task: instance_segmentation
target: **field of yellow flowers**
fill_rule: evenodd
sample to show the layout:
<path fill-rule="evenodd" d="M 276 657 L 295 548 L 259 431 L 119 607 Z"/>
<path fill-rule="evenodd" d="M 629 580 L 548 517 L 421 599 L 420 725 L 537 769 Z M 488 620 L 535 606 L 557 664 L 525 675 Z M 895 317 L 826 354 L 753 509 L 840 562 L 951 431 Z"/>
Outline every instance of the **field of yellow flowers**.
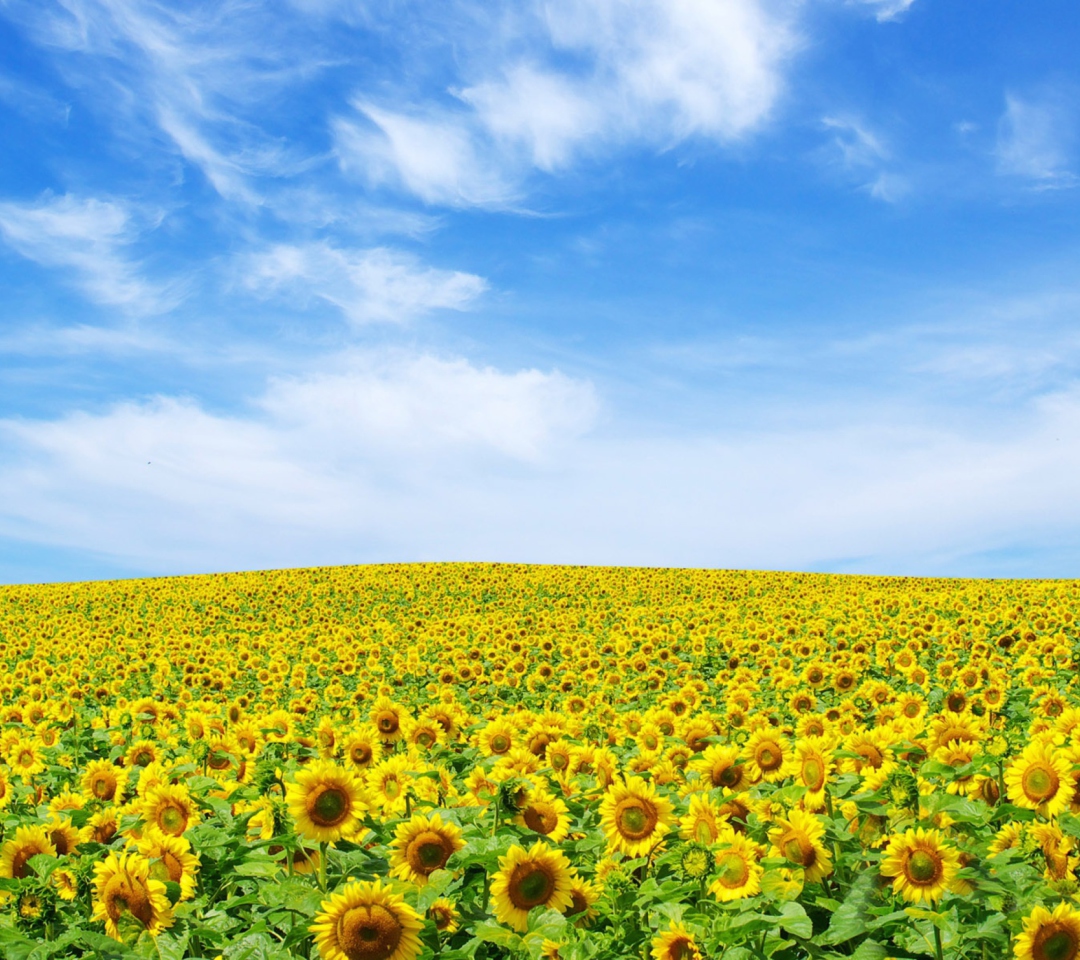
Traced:
<path fill-rule="evenodd" d="M 1080 956 L 1080 690 L 1080 583 L 1060 581 L 957 581 L 712 571 L 422 563 L 0 589 L 0 953 L 11 960 L 71 957 L 252 960 L 490 960 L 891 958 L 1074 960 Z"/>

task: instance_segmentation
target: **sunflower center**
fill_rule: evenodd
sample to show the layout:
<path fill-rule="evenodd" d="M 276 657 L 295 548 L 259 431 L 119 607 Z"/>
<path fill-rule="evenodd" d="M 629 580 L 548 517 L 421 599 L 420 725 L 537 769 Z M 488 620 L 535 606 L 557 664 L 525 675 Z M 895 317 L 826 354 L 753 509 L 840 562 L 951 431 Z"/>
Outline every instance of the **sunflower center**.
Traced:
<path fill-rule="evenodd" d="M 884 761 L 884 757 L 878 749 L 872 745 L 868 744 L 863 744 L 857 748 L 857 752 L 869 765 L 875 769 L 879 769 Z"/>
<path fill-rule="evenodd" d="M 369 906 L 358 906 L 345 912 L 339 919 L 337 925 L 337 947 L 350 960 L 386 960 L 396 951 L 402 937 L 403 929 L 399 920 L 390 910 L 380 904 L 373 904 Z"/>
<path fill-rule="evenodd" d="M 940 875 L 941 865 L 939 858 L 929 851 L 917 850 L 910 857 L 908 861 L 908 879 L 915 884 L 928 885 L 932 884 Z"/>
<path fill-rule="evenodd" d="M 655 808 L 646 799 L 630 797 L 621 801 L 616 808 L 615 821 L 619 832 L 625 837 L 637 840 L 648 836 L 653 832 L 658 820 Z"/>
<path fill-rule="evenodd" d="M 822 762 L 816 757 L 810 757 L 804 760 L 802 767 L 802 774 L 804 783 L 809 791 L 815 792 L 821 789 L 824 784 L 824 772 Z"/>
<path fill-rule="evenodd" d="M 1060 928 L 1056 923 L 1042 930 L 1037 936 L 1032 955 L 1040 960 L 1075 960 L 1080 946 L 1075 936 L 1070 930 Z"/>
<path fill-rule="evenodd" d="M 1059 780 L 1057 773 L 1049 765 L 1039 763 L 1032 766 L 1024 772 L 1022 784 L 1025 795 L 1032 801 L 1042 802 L 1054 796 L 1058 792 Z"/>
<path fill-rule="evenodd" d="M 399 725 L 397 717 L 391 714 L 383 714 L 378 717 L 377 723 L 378 729 L 385 735 L 392 734 L 398 731 Z"/>
<path fill-rule="evenodd" d="M 92 786 L 92 792 L 97 799 L 104 800 L 111 800 L 115 792 L 116 783 L 103 776 L 94 779 Z"/>
<path fill-rule="evenodd" d="M 766 772 L 770 772 L 775 770 L 781 766 L 783 760 L 782 756 L 782 752 L 778 744 L 771 741 L 767 741 L 759 745 L 755 753 L 755 759 L 759 767 Z"/>
<path fill-rule="evenodd" d="M 493 754 L 501 754 L 506 752 L 510 746 L 509 738 L 502 734 L 496 734 L 491 740 L 490 744 Z"/>
<path fill-rule="evenodd" d="M 146 887 L 139 881 L 122 873 L 109 881 L 102 895 L 102 900 L 111 919 L 115 922 L 126 912 L 136 919 L 145 927 L 153 921 L 154 911 Z"/>
<path fill-rule="evenodd" d="M 711 824 L 706 819 L 699 819 L 696 824 L 694 830 L 694 835 L 697 841 L 706 844 L 712 843 L 716 838 L 715 832 Z"/>
<path fill-rule="evenodd" d="M 789 861 L 805 868 L 812 867 L 816 859 L 816 853 L 813 845 L 796 836 L 790 836 L 782 845 L 782 850 Z"/>
<path fill-rule="evenodd" d="M 406 855 L 410 866 L 415 872 L 426 876 L 432 872 L 443 867 L 452 852 L 451 846 L 447 839 L 437 832 L 430 830 L 426 830 L 421 833 L 410 842 L 407 848 Z"/>
<path fill-rule="evenodd" d="M 728 765 L 719 770 L 713 770 L 712 781 L 715 786 L 721 786 L 732 789 L 742 781 L 742 769 L 741 765 Z"/>
<path fill-rule="evenodd" d="M 27 864 L 29 859 L 37 854 L 46 852 L 35 845 L 32 845 L 17 849 L 12 858 L 12 877 L 16 879 L 22 879 L 28 876 L 29 872 Z"/>
<path fill-rule="evenodd" d="M 515 908 L 527 911 L 538 905 L 546 903 L 555 891 L 555 877 L 540 864 L 528 862 L 515 867 L 508 886 L 508 895 Z"/>
<path fill-rule="evenodd" d="M 319 827 L 334 827 L 341 823 L 346 817 L 350 808 L 349 797 L 342 788 L 335 786 L 327 786 L 317 795 L 311 804 L 309 814 L 312 821 Z"/>
<path fill-rule="evenodd" d="M 547 805 L 541 806 L 537 804 L 532 804 L 524 810 L 522 816 L 527 826 L 535 832 L 546 835 L 551 833 L 557 827 L 558 819 L 556 812 Z"/>
<path fill-rule="evenodd" d="M 164 832 L 173 835 L 177 835 L 183 832 L 186 825 L 186 817 L 185 812 L 173 805 L 168 805 L 161 810 L 158 816 L 158 821 L 160 826 Z"/>
<path fill-rule="evenodd" d="M 717 861 L 718 875 L 717 879 L 724 886 L 728 888 L 736 888 L 742 886 L 749 877 L 749 867 L 744 858 L 735 852 L 729 852 L 722 855 Z"/>
<path fill-rule="evenodd" d="M 401 790 L 401 786 L 398 780 L 394 777 L 390 777 L 383 783 L 383 793 L 387 799 L 393 801 L 400 795 Z"/>
<path fill-rule="evenodd" d="M 358 744 L 351 747 L 351 757 L 353 762 L 358 766 L 364 766 L 370 761 L 372 754 L 370 746 L 363 744 Z"/>
<path fill-rule="evenodd" d="M 667 952 L 667 957 L 671 960 L 688 960 L 693 957 L 695 952 L 691 941 L 686 938 L 680 937 L 669 944 Z"/>

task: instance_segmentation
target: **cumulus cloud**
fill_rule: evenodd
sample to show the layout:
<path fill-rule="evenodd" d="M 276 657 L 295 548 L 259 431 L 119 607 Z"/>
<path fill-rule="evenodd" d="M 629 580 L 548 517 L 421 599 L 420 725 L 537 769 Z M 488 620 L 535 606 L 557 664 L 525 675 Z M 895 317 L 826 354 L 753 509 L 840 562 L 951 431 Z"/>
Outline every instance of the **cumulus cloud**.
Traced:
<path fill-rule="evenodd" d="M 1075 134 L 1075 118 L 1065 106 L 1055 98 L 1025 99 L 1011 94 L 1006 97 L 1006 108 L 999 122 L 996 150 L 999 172 L 1024 178 L 1041 187 L 1062 187 L 1075 185 L 1078 179 L 1071 169 L 1071 149 Z"/>
<path fill-rule="evenodd" d="M 130 207 L 118 202 L 64 195 L 27 203 L 0 202 L 0 237 L 17 253 L 45 267 L 67 270 L 78 289 L 93 301 L 102 305 L 119 307 L 133 314 L 155 313 L 169 309 L 177 302 L 178 291 L 151 282 L 142 275 L 140 265 L 127 251 L 143 232 Z"/>
<path fill-rule="evenodd" d="M 482 278 L 469 273 L 436 269 L 424 265 L 413 255 L 381 247 L 358 250 L 336 248 L 325 241 L 303 244 L 279 244 L 243 258 L 239 267 L 243 284 L 261 295 L 283 294 L 304 300 L 315 298 L 331 303 L 355 323 L 400 322 L 435 309 L 466 309 L 488 286 Z"/>

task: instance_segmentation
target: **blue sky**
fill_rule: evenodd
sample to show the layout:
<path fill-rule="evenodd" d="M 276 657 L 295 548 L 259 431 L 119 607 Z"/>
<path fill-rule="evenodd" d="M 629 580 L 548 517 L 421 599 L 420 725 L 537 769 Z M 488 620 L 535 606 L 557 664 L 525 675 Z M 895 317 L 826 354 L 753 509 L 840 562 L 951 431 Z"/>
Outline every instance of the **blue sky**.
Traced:
<path fill-rule="evenodd" d="M 0 0 L 0 582 L 19 582 L 339 563 L 470 559 L 986 576 L 1078 576 L 1080 561 L 1080 13 L 1074 2 L 960 4 L 938 0 L 561 0 L 509 3 L 322 0 L 156 4 L 139 0 Z"/>

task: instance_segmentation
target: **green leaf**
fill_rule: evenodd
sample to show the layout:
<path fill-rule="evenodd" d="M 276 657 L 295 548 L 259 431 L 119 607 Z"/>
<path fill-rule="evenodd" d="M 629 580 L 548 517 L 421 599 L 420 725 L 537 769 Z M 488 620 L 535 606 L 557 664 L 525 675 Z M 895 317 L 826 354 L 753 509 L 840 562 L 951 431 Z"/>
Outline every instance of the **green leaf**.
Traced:
<path fill-rule="evenodd" d="M 242 876 L 271 878 L 279 875 L 281 871 L 280 865 L 270 857 L 258 858 L 252 857 L 241 862 L 233 868 L 234 872 Z"/>
<path fill-rule="evenodd" d="M 881 944 L 873 940 L 868 939 L 862 942 L 856 950 L 851 956 L 851 960 L 884 960 L 888 955 L 888 950 Z"/>
<path fill-rule="evenodd" d="M 784 902 L 781 908 L 778 925 L 784 930 L 794 936 L 804 939 L 809 939 L 813 934 L 813 924 L 802 905 L 796 902 Z"/>
<path fill-rule="evenodd" d="M 867 910 L 877 877 L 877 870 L 868 870 L 859 875 L 850 889 L 846 898 L 832 916 L 828 927 L 819 939 L 820 944 L 833 945 L 848 941 L 867 931 Z"/>
<path fill-rule="evenodd" d="M 442 895 L 453 880 L 453 874 L 448 871 L 441 869 L 433 872 L 428 876 L 426 885 L 417 893 L 417 910 L 421 915 L 426 914 L 433 903 Z"/>
<path fill-rule="evenodd" d="M 521 938 L 512 931 L 493 923 L 487 922 L 481 922 L 475 926 L 472 932 L 475 939 L 497 945 L 508 949 L 521 947 L 522 943 Z"/>

